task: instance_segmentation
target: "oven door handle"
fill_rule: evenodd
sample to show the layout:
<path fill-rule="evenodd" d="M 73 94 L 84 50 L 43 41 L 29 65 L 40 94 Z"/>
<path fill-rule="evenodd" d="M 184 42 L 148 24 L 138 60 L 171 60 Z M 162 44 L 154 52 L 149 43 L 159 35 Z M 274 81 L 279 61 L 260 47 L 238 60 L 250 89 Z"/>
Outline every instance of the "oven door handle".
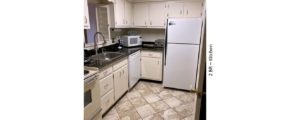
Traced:
<path fill-rule="evenodd" d="M 87 85 L 85 84 L 89 84 L 93 82 L 94 82 L 94 79 L 95 81 L 97 77 L 98 76 L 94 75 L 90 77 L 85 80 L 84 84 Z"/>

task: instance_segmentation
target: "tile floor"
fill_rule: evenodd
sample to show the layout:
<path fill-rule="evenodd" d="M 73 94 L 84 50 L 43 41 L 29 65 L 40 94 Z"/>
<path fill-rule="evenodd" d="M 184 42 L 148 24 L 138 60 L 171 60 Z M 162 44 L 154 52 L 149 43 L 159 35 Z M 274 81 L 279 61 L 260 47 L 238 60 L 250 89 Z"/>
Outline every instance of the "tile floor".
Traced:
<path fill-rule="evenodd" d="M 145 81 L 140 81 L 133 89 L 124 96 L 121 99 L 103 118 L 103 120 L 193 120 L 192 116 L 194 104 L 193 105 L 194 97 L 192 92 L 181 91 L 173 89 L 163 88 L 161 83 L 157 83 Z"/>

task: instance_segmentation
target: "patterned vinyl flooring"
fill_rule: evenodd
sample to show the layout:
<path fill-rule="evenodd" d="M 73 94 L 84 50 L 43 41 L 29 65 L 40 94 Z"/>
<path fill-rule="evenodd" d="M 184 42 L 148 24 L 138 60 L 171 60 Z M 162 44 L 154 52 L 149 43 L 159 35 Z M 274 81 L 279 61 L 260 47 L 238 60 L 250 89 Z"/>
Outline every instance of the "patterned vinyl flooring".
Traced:
<path fill-rule="evenodd" d="M 172 89 L 167 88 L 163 88 L 161 83 L 150 82 L 146 81 L 139 81 L 137 85 L 130 91 L 125 94 L 115 105 L 103 118 L 103 120 L 192 120 L 194 119 L 192 115 L 194 106 L 193 101 L 195 100 L 194 93 L 191 92 Z"/>

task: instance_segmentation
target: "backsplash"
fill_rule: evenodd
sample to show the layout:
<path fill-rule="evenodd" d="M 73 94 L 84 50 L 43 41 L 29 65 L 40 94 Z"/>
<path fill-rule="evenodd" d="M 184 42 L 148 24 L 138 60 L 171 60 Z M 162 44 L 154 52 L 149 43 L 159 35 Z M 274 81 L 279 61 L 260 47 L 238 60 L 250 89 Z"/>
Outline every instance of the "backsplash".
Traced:
<path fill-rule="evenodd" d="M 156 29 L 140 28 L 134 28 L 130 29 L 127 29 L 127 31 L 131 30 L 132 31 L 136 31 L 138 33 L 142 36 L 142 41 L 149 42 L 153 42 L 157 39 L 165 39 L 165 29 Z M 127 33 L 126 31 L 125 33 Z"/>

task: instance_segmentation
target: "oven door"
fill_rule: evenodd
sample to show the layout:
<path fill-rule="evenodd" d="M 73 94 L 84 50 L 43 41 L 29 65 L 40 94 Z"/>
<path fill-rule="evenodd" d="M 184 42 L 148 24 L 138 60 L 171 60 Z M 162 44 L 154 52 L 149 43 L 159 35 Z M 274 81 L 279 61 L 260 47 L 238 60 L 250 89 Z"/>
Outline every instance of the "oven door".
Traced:
<path fill-rule="evenodd" d="M 98 80 L 97 80 L 90 80 L 90 82 L 85 84 L 84 91 L 84 120 L 91 120 L 97 113 L 101 111 L 100 100 L 99 82 Z M 93 79 L 97 79 L 95 78 L 90 78 Z"/>

